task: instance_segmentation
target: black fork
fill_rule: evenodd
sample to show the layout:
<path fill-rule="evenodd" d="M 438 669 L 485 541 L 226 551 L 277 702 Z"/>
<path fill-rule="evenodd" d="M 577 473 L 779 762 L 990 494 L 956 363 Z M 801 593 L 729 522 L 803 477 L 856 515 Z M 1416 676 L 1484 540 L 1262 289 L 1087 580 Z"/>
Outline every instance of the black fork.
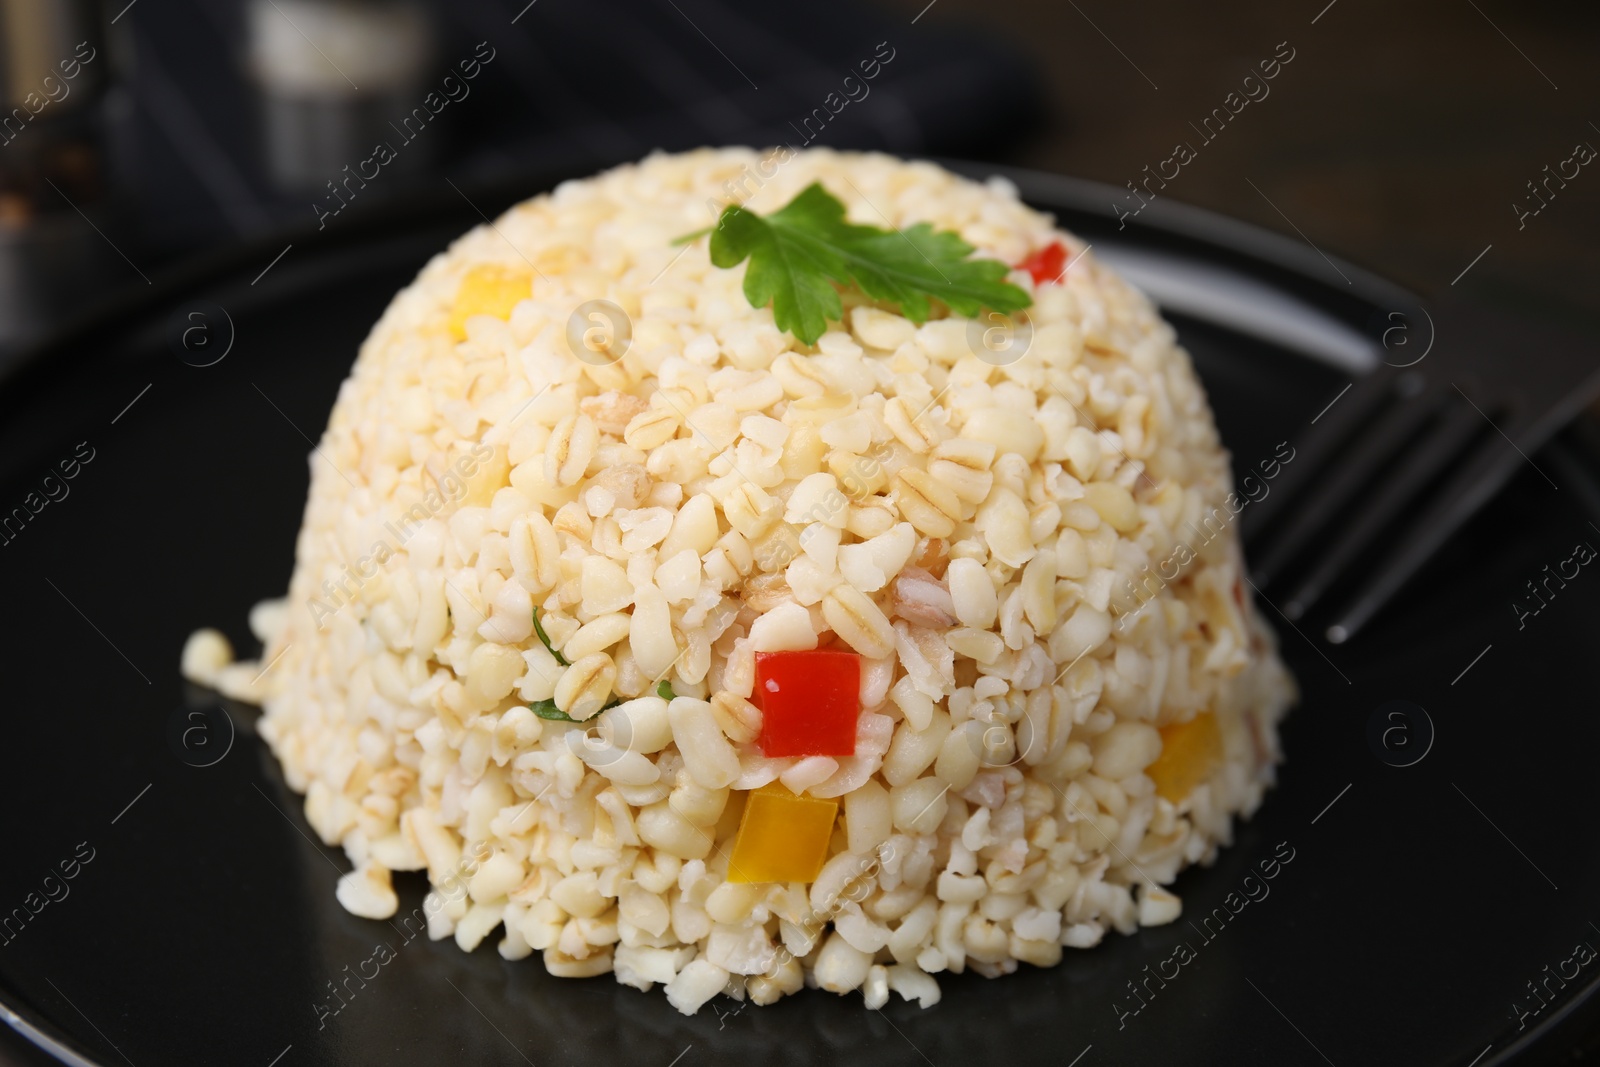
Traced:
<path fill-rule="evenodd" d="M 1424 352 L 1406 366 L 1384 365 L 1335 396 L 1307 428 L 1270 494 L 1245 510 L 1243 529 L 1257 586 L 1291 619 L 1300 619 L 1337 590 L 1339 605 L 1323 632 L 1333 644 L 1348 640 L 1390 600 L 1444 542 L 1524 465 L 1532 466 L 1558 492 L 1557 485 L 1532 457 L 1546 441 L 1600 393 L 1600 351 L 1593 342 L 1457 302 L 1420 312 L 1432 328 L 1425 349 L 1417 338 L 1405 348 Z M 1377 551 L 1379 537 L 1392 537 L 1390 548 Z"/>

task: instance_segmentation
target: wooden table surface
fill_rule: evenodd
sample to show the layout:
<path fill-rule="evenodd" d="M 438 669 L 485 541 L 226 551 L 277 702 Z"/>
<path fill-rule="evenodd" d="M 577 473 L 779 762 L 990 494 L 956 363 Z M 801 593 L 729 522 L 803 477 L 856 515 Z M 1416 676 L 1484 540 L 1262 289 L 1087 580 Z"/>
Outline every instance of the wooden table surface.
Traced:
<path fill-rule="evenodd" d="M 1600 148 L 1600 3 L 1498 0 L 1423 0 L 1402 5 L 1364 0 L 1236 0 L 1223 6 L 1155 0 L 1118 4 L 1102 0 L 934 0 L 891 0 L 894 6 L 924 20 L 999 28 L 1031 55 L 1045 87 L 1046 112 L 1031 134 L 994 150 L 995 158 L 1122 185 L 1179 170 L 1157 193 L 1294 235 L 1431 296 L 1439 296 L 1481 254 L 1456 289 L 1492 293 L 1515 305 L 1599 323 L 1600 167 L 1577 164 L 1573 149 L 1582 142 Z M 1209 142 L 1196 130 L 1214 107 L 1240 109 Z M 1244 83 L 1261 61 L 1293 52 L 1271 81 Z M 1540 206 L 1526 184 L 1549 180 L 1542 210 L 1519 220 L 1518 211 Z M 1187 165 L 1164 164 L 1181 141 L 1196 149 Z"/>

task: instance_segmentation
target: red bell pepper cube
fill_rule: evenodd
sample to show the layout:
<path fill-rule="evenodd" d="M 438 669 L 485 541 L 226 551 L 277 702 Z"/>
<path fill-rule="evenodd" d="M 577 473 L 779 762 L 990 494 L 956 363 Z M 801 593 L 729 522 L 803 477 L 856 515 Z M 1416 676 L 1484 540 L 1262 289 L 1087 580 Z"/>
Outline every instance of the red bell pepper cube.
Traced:
<path fill-rule="evenodd" d="M 762 726 L 757 742 L 767 757 L 808 756 L 841 756 L 854 755 L 860 695 L 860 663 L 857 654 L 827 649 L 804 651 L 789 651 L 755 654 L 756 678 L 753 696 L 763 711 Z"/>
<path fill-rule="evenodd" d="M 1018 264 L 1016 269 L 1025 270 L 1032 274 L 1037 286 L 1060 281 L 1066 262 L 1066 250 L 1062 243 L 1057 241 L 1035 252 Z"/>

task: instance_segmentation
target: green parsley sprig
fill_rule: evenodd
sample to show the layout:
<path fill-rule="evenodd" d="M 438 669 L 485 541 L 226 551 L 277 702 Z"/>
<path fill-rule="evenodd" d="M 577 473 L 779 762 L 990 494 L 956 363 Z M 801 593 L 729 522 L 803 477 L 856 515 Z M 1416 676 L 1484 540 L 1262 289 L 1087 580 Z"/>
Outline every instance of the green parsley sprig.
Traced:
<path fill-rule="evenodd" d="M 545 699 L 529 703 L 530 710 L 538 717 L 546 720 L 577 723 L 577 721 L 558 708 L 553 699 Z M 533 611 L 533 627 L 539 640 L 561 666 L 570 666 L 569 662 L 560 651 L 555 649 L 540 621 L 538 608 L 534 606 Z M 657 687 L 657 694 L 664 699 L 671 701 L 675 695 L 669 681 L 663 680 Z M 606 703 L 596 715 L 624 702 L 619 698 Z"/>
<path fill-rule="evenodd" d="M 1024 290 L 1003 280 L 1010 268 L 998 260 L 966 258 L 975 250 L 957 234 L 919 223 L 904 230 L 887 230 L 846 222 L 844 205 L 815 181 L 780 210 L 764 216 L 737 205 L 725 206 L 716 226 L 678 239 L 680 244 L 710 233 L 710 259 L 724 270 L 749 260 L 742 289 L 753 308 L 772 304 L 775 324 L 810 345 L 826 331 L 828 322 L 842 318 L 842 306 L 836 285 L 854 285 L 871 298 L 898 305 L 902 315 L 919 325 L 928 319 L 935 298 L 959 316 L 976 317 L 985 307 L 1007 314 L 1028 307 L 1032 300 Z"/>
<path fill-rule="evenodd" d="M 536 605 L 533 609 L 533 628 L 540 641 L 551 654 L 560 666 L 570 666 L 569 661 L 557 650 L 553 646 L 539 619 L 539 612 Z"/>
<path fill-rule="evenodd" d="M 529 707 L 537 717 L 547 720 L 574 723 L 580 722 L 558 708 L 553 699 L 545 699 L 530 703 Z M 603 706 L 595 715 L 599 714 L 624 702 L 620 699 L 614 699 Z"/>
<path fill-rule="evenodd" d="M 552 698 L 533 702 L 529 706 L 535 715 L 546 720 L 577 723 L 578 721 L 559 709 Z M 658 697 L 670 701 L 676 697 L 669 681 L 663 680 L 658 685 L 656 690 Z M 617 697 L 604 705 L 596 715 L 619 705 L 625 701 Z"/>

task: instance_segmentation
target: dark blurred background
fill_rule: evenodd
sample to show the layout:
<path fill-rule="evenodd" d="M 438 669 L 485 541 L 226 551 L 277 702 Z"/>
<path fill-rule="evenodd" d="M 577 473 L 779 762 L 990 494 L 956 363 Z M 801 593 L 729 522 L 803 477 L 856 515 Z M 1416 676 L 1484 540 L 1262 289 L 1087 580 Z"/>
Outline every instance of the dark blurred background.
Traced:
<path fill-rule="evenodd" d="M 2 0 L 4 110 L 0 112 L 0 353 L 17 351 L 38 336 L 207 252 L 315 240 L 317 227 L 525 178 L 584 171 L 664 147 L 790 141 L 1001 161 L 1088 177 L 1154 192 L 1292 233 L 1431 295 L 1443 291 L 1479 254 L 1471 280 L 1538 308 L 1595 313 L 1598 181 L 1570 162 L 1579 143 L 1600 144 L 1594 58 L 1600 6 L 1572 1 L 1443 0 L 1397 5 L 1358 0 L 1197 5 L 1158 0 L 882 0 L 747 4 L 709 0 Z M 1149 180 L 1181 141 L 1198 153 L 1165 188 Z M 1214 108 L 1241 108 L 1220 135 L 1202 125 Z M 1243 80 L 1278 55 L 1292 55 L 1270 82 Z M 881 61 L 875 80 L 861 80 L 860 63 Z"/>
<path fill-rule="evenodd" d="M 975 35 L 959 21 L 931 12 L 915 24 L 903 12 L 837 1 L 733 6 L 718 0 L 450 0 L 3 0 L 7 98 L 0 128 L 0 344 L 14 348 L 122 288 L 144 286 L 164 269 L 218 250 L 286 236 L 278 246 L 367 214 L 527 179 L 529 194 L 551 173 L 581 174 L 658 149 L 745 143 L 812 142 L 920 154 L 992 155 L 1025 139 L 1045 99 L 1037 63 L 1000 32 Z"/>
<path fill-rule="evenodd" d="M 0 374 L 42 337 L 218 257 L 256 256 L 265 271 L 288 245 L 304 247 L 357 216 L 400 218 L 442 201 L 591 170 L 652 151 L 712 144 L 810 143 L 1019 164 L 1109 182 L 1131 211 L 1151 191 L 1291 234 L 1431 296 L 1469 288 L 1543 314 L 1591 324 L 1599 318 L 1600 175 L 1573 161 L 1600 144 L 1600 5 L 1569 0 L 1354 0 L 1191 4 L 1168 0 L 901 0 L 738 3 L 710 0 L 0 0 Z M 1144 183 L 1182 141 L 1196 153 L 1170 181 Z M 0 1030 L 0 1064 L 45 1062 Z M 1204 131 L 1205 117 L 1218 107 L 1239 111 L 1220 134 Z M 1282 61 L 1270 82 L 1244 80 L 1274 57 Z"/>

